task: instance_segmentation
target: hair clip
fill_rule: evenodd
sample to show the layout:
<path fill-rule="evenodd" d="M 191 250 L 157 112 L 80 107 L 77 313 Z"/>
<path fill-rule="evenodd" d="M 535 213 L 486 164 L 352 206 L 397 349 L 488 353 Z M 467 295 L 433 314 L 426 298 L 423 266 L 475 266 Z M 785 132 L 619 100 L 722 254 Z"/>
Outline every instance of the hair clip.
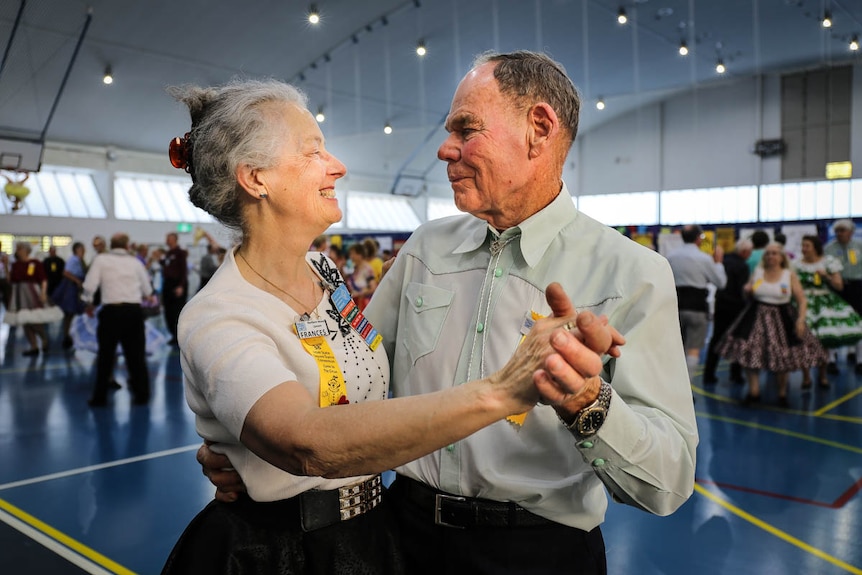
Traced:
<path fill-rule="evenodd" d="M 173 138 L 169 145 L 169 158 L 172 166 L 178 169 L 182 169 L 189 173 L 191 172 L 191 151 L 190 132 L 186 132 L 182 138 L 178 137 Z"/>

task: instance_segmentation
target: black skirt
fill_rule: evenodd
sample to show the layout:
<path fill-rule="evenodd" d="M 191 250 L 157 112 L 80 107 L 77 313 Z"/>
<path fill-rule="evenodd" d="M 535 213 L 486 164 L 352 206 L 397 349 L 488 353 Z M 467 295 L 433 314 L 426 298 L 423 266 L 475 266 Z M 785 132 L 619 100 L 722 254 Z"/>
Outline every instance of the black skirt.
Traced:
<path fill-rule="evenodd" d="M 310 532 L 303 531 L 300 524 L 298 501 L 294 499 L 268 503 L 257 503 L 245 496 L 235 503 L 212 502 L 195 517 L 183 533 L 171 553 L 162 571 L 163 575 L 193 574 L 260 575 L 354 575 L 397 575 L 405 572 L 385 493 L 382 502 L 375 508 L 357 517 Z"/>

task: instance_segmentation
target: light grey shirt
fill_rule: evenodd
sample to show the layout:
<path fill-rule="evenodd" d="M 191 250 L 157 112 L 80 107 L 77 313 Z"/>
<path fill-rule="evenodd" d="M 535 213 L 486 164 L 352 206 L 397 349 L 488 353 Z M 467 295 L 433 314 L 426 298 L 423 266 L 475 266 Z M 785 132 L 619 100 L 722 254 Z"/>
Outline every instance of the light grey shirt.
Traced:
<path fill-rule="evenodd" d="M 701 250 L 693 243 L 686 243 L 671 252 L 667 258 L 670 264 L 676 286 L 683 287 L 683 286 L 706 289 L 709 283 L 713 285 L 718 289 L 722 289 L 726 284 L 727 280 L 726 272 L 723 264 L 715 262 L 713 258 Z"/>
<path fill-rule="evenodd" d="M 836 240 L 834 240 L 825 246 L 824 253 L 832 256 L 838 259 L 841 263 L 843 267 L 841 274 L 843 279 L 848 280 L 858 280 L 862 279 L 862 242 L 854 238 L 844 245 Z"/>
<path fill-rule="evenodd" d="M 140 304 L 143 298 L 150 296 L 153 292 L 149 276 L 145 268 L 137 258 L 122 249 L 113 249 L 94 258 L 83 283 L 83 300 L 90 302 L 97 289 L 101 288 L 102 295 L 101 300 L 102 304 L 108 304 L 131 303 Z"/>
<path fill-rule="evenodd" d="M 520 340 L 525 318 L 531 311 L 550 315 L 543 291 L 550 282 L 559 281 L 578 309 L 605 315 L 626 338 L 619 360 L 607 359 L 604 377 L 614 388 L 607 419 L 596 436 L 578 444 L 551 407 L 539 405 L 529 413 L 521 429 L 506 421 L 497 422 L 465 439 L 399 468 L 398 472 L 450 493 L 514 502 L 546 518 L 589 531 L 603 521 L 607 503 L 603 483 L 617 499 L 659 514 L 670 514 L 692 494 L 698 436 L 680 332 L 673 277 L 666 259 L 577 211 L 565 186 L 553 203 L 498 238 L 503 248 L 494 256 L 489 249 L 494 233 L 484 221 L 465 215 L 436 220 L 420 226 L 404 246 L 366 309 L 366 316 L 382 334 L 392 366 L 391 387 L 396 397 L 433 392 L 498 370 L 510 359 Z"/>

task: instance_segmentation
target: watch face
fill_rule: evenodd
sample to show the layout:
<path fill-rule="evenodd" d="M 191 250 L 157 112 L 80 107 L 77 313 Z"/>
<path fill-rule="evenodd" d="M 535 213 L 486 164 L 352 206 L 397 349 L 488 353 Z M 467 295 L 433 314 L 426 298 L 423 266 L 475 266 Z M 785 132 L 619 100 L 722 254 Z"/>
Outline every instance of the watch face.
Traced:
<path fill-rule="evenodd" d="M 578 432 L 582 435 L 591 435 L 597 432 L 602 425 L 605 418 L 605 409 L 592 409 L 582 414 L 578 422 Z"/>

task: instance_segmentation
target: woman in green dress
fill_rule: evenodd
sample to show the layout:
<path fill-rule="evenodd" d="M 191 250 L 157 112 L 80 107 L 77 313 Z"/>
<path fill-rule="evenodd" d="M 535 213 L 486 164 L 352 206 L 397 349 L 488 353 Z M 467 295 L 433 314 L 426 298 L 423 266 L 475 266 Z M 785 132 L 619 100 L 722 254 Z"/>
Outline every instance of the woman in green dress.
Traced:
<path fill-rule="evenodd" d="M 823 347 L 830 351 L 849 345 L 853 345 L 862 338 L 862 319 L 845 300 L 834 292 L 843 290 L 841 272 L 843 268 L 841 262 L 832 256 L 824 255 L 823 244 L 817 235 L 804 235 L 801 246 L 802 258 L 793 262 L 808 302 L 807 325 L 820 341 Z M 819 386 L 828 387 L 826 364 L 819 366 Z M 810 388 L 811 382 L 809 370 L 805 369 L 803 373 L 802 389 Z"/>

